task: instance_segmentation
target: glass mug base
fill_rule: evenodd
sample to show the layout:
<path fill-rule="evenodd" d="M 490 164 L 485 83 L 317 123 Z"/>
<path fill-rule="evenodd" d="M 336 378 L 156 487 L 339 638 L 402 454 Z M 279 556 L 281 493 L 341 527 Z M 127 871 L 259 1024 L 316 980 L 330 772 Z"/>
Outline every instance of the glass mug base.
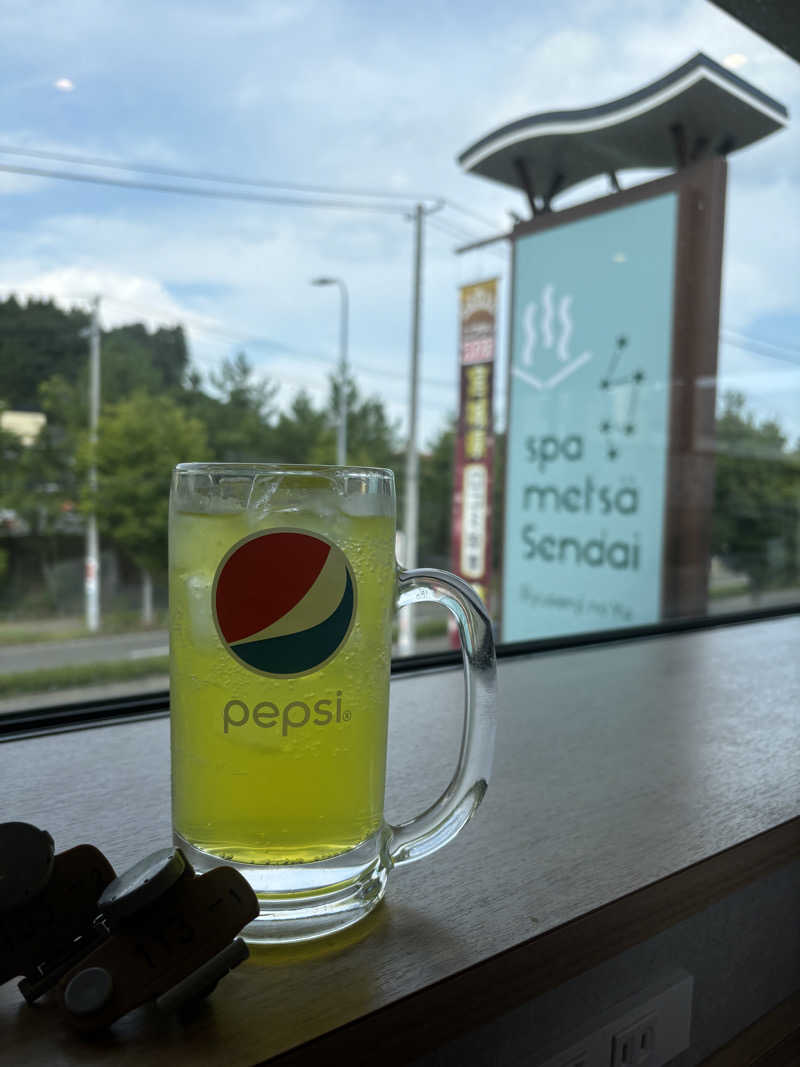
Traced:
<path fill-rule="evenodd" d="M 260 908 L 259 917 L 244 928 L 241 935 L 249 943 L 294 943 L 325 937 L 349 927 L 367 916 L 383 898 L 390 863 L 385 852 L 387 833 L 378 831 L 351 850 L 318 862 L 286 865 L 264 865 L 235 862 L 196 848 L 175 831 L 172 838 L 196 871 L 202 873 L 221 865 L 231 866 L 244 876 L 258 897 Z"/>

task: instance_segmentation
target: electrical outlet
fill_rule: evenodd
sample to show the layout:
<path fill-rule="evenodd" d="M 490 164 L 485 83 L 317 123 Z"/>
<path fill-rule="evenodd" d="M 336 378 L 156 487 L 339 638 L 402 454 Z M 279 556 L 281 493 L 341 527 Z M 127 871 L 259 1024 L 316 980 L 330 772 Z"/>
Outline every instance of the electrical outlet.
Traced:
<path fill-rule="evenodd" d="M 635 995 L 609 1009 L 601 1015 L 589 1020 L 575 1032 L 573 1043 L 543 1063 L 541 1059 L 530 1061 L 538 1067 L 662 1067 L 689 1046 L 693 979 L 687 972 L 673 971 Z"/>
<path fill-rule="evenodd" d="M 656 1038 L 657 1016 L 654 1012 L 612 1036 L 611 1067 L 642 1067 L 654 1061 L 657 1044 Z"/>

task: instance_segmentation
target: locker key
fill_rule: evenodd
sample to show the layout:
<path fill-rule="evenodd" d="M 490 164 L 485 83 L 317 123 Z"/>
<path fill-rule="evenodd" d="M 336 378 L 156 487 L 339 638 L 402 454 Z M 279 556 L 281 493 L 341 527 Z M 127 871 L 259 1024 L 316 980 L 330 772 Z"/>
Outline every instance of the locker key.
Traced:
<path fill-rule="evenodd" d="M 169 1012 L 210 993 L 222 977 L 249 956 L 246 944 L 235 935 L 258 914 L 258 900 L 246 880 L 234 868 L 222 866 L 197 876 L 179 848 L 155 851 L 118 877 L 102 853 L 87 844 L 56 854 L 51 836 L 28 823 L 0 823 L 0 984 L 21 973 L 19 988 L 30 1003 L 53 988 L 61 1016 L 77 1031 L 98 1031 L 150 999 Z"/>
<path fill-rule="evenodd" d="M 114 869 L 102 853 L 92 845 L 82 844 L 56 855 L 51 835 L 27 822 L 0 822 L 0 985 L 17 976 L 24 976 L 18 987 L 28 1001 L 32 1002 L 53 987 L 70 967 L 106 935 L 96 924 L 99 897 L 115 876 Z"/>
<path fill-rule="evenodd" d="M 239 871 L 223 865 L 198 876 L 179 849 L 165 848 L 146 857 L 106 887 L 98 903 L 109 936 L 60 979 L 57 991 L 61 1013 L 75 1029 L 87 1031 L 103 1028 L 142 1003 L 153 999 L 163 1010 L 174 1010 L 211 992 L 221 978 L 250 955 L 245 943 L 235 935 L 260 912 L 257 897 Z"/>

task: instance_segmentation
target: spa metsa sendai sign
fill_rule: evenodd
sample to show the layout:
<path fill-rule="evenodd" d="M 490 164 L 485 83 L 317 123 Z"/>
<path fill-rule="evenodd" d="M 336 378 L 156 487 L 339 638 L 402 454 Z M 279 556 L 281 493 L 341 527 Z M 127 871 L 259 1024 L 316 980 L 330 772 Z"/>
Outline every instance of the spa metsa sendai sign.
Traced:
<path fill-rule="evenodd" d="M 677 194 L 673 192 L 518 237 L 515 244 L 508 420 L 503 592 L 503 639 L 509 641 L 651 622 L 660 616 L 668 445 Z"/>
<path fill-rule="evenodd" d="M 514 227 L 507 412 L 501 635 L 508 642 L 642 625 L 706 613 L 713 496 L 716 368 L 726 164 L 716 157 L 646 184 L 558 212 L 543 213 Z"/>
<path fill-rule="evenodd" d="M 715 454 L 715 391 L 727 155 L 783 129 L 789 119 L 785 106 L 700 52 L 660 78 L 620 98 L 577 109 L 540 112 L 507 123 L 475 141 L 457 157 L 465 171 L 511 188 L 525 197 L 531 217 L 505 234 L 464 247 L 461 252 L 509 238 L 513 248 L 508 384 L 500 632 L 506 642 L 653 623 L 660 619 L 702 616 L 707 612 Z M 603 175 L 610 183 L 609 193 L 562 210 L 553 206 L 568 190 Z M 640 170 L 672 172 L 656 180 L 623 189 L 619 173 Z"/>

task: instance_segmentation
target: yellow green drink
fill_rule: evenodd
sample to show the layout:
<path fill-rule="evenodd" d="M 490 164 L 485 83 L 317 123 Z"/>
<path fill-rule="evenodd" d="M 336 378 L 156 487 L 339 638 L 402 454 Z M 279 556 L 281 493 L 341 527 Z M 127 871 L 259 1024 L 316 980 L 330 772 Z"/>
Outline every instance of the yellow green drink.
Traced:
<path fill-rule="evenodd" d="M 170 534 L 170 576 L 173 821 L 177 837 L 200 851 L 239 863 L 279 865 L 317 862 L 353 849 L 382 826 L 392 614 L 395 586 L 393 496 L 376 494 L 348 495 L 337 481 L 281 476 L 245 479 L 222 492 L 173 494 Z"/>
<path fill-rule="evenodd" d="M 289 466 L 261 463 L 185 463 L 174 469 L 170 499 L 170 582 L 172 797 L 174 842 L 199 874 L 225 862 L 242 873 L 259 898 L 259 916 L 242 931 L 247 940 L 279 943 L 323 937 L 361 920 L 382 900 L 390 870 L 436 852 L 464 826 L 485 794 L 494 741 L 495 660 L 490 621 L 481 602 L 463 580 L 437 570 L 398 571 L 394 560 L 395 496 L 393 472 L 379 468 Z M 462 642 L 465 671 L 463 736 L 454 777 L 437 801 L 415 818 L 393 826 L 383 816 L 393 608 L 424 601 L 441 604 L 454 614 Z"/>

